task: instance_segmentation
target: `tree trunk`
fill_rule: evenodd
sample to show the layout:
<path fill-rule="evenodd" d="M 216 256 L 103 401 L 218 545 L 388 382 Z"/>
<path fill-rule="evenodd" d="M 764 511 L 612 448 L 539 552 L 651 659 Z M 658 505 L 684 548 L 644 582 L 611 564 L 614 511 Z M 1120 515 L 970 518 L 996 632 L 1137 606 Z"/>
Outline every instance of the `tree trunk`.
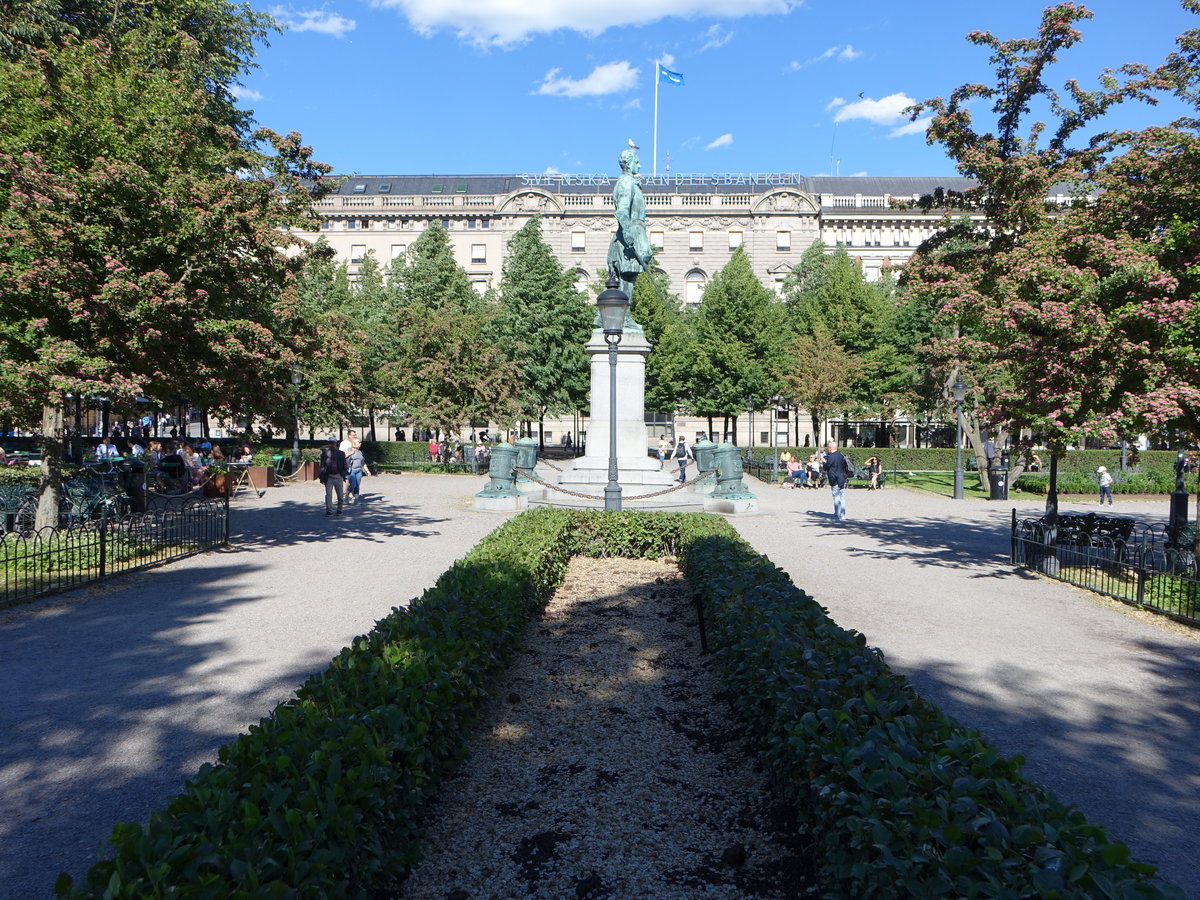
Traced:
<path fill-rule="evenodd" d="M 59 525 L 62 496 L 61 467 L 63 418 L 61 402 L 44 405 L 41 428 L 42 452 L 41 475 L 38 504 L 34 528 L 55 527 Z"/>
<path fill-rule="evenodd" d="M 813 439 L 813 446 L 816 448 L 822 447 L 822 443 L 820 439 L 820 433 L 821 421 L 819 415 L 814 411 L 810 410 L 810 415 L 812 427 Z"/>
<path fill-rule="evenodd" d="M 368 407 L 369 439 L 372 442 L 376 442 L 376 432 L 375 411 L 373 407 Z"/>
<path fill-rule="evenodd" d="M 731 443 L 735 446 L 739 446 L 738 425 L 738 420 L 736 416 L 732 417 L 732 428 L 731 425 L 731 417 L 726 414 L 723 418 L 723 433 L 727 434 L 731 434 Z"/>
<path fill-rule="evenodd" d="M 1056 522 L 1058 515 L 1057 470 L 1058 466 L 1058 452 L 1052 452 L 1050 461 L 1049 484 L 1046 498 L 1044 519 Z"/>
<path fill-rule="evenodd" d="M 987 459 L 984 453 L 984 443 L 980 434 L 977 421 L 973 417 L 969 417 L 964 413 L 963 420 L 964 424 L 963 431 L 967 438 L 968 446 L 972 451 L 976 461 L 976 467 L 982 487 L 986 495 L 990 496 L 990 482 Z"/>

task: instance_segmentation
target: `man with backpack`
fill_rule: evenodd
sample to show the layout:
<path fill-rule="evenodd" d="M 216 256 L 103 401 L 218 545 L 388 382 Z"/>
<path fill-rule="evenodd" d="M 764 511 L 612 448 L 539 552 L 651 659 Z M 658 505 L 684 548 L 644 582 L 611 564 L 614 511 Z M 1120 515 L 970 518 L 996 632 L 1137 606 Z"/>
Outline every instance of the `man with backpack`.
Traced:
<path fill-rule="evenodd" d="M 325 516 L 335 515 L 333 497 L 336 492 L 336 514 L 340 515 L 343 509 L 345 482 L 348 472 L 346 455 L 338 446 L 336 439 L 330 439 L 321 453 L 319 467 L 319 480 L 325 487 Z"/>
<path fill-rule="evenodd" d="M 681 434 L 678 437 L 677 442 L 672 455 L 679 465 L 679 482 L 682 483 L 686 481 L 686 469 L 688 461 L 694 458 L 691 448 L 687 444 L 685 436 Z"/>
<path fill-rule="evenodd" d="M 835 518 L 839 520 L 845 519 L 844 490 L 853 472 L 853 466 L 846 456 L 839 451 L 835 442 L 831 440 L 826 444 L 826 454 L 822 467 L 830 486 L 833 499 Z"/>

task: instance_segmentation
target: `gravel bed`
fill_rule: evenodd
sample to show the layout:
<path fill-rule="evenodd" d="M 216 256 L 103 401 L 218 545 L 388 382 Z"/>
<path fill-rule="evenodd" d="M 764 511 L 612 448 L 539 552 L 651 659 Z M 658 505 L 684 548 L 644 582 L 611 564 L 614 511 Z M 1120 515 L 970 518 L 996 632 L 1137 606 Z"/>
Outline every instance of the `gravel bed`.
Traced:
<path fill-rule="evenodd" d="M 685 583 L 676 565 L 665 561 L 574 558 L 565 581 L 527 635 L 526 647 L 495 697 L 486 704 L 465 765 L 444 783 L 423 821 L 425 859 L 402 885 L 398 897 L 462 900 L 469 898 L 791 898 L 816 894 L 810 859 L 789 835 L 795 812 L 775 799 L 743 726 L 730 708 L 713 656 L 700 655 L 696 618 Z"/>

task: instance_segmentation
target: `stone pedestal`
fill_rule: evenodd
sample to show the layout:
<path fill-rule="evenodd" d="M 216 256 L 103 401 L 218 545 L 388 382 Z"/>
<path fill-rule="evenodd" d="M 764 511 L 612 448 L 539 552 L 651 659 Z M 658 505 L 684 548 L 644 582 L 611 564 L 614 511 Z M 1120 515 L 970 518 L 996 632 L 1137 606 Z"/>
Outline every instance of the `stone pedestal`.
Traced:
<path fill-rule="evenodd" d="M 586 346 L 591 362 L 591 413 L 585 455 L 575 460 L 572 468 L 561 473 L 557 482 L 564 487 L 601 497 L 608 480 L 609 445 L 610 428 L 616 424 L 618 479 L 624 493 L 633 496 L 670 486 L 677 477 L 677 469 L 662 470 L 657 459 L 649 456 L 644 412 L 645 362 L 650 350 L 649 342 L 641 331 L 624 333 L 618 347 L 616 415 L 610 412 L 610 380 L 609 349 L 602 331 L 597 328 Z"/>

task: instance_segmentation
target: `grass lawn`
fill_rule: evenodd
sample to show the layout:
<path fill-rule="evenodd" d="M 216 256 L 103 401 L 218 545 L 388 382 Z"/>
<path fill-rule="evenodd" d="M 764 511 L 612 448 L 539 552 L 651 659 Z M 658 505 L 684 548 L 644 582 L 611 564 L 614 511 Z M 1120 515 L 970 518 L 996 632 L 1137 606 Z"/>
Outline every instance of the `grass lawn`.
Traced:
<path fill-rule="evenodd" d="M 908 473 L 902 470 L 894 473 L 888 471 L 889 485 L 913 488 L 943 495 L 949 497 L 953 497 L 953 472 L 944 472 Z M 989 495 L 981 486 L 978 475 L 972 471 L 965 471 L 963 485 L 964 498 L 987 499 Z M 1010 486 L 1009 497 L 1013 499 L 1036 499 L 1045 496 L 1016 490 Z"/>

